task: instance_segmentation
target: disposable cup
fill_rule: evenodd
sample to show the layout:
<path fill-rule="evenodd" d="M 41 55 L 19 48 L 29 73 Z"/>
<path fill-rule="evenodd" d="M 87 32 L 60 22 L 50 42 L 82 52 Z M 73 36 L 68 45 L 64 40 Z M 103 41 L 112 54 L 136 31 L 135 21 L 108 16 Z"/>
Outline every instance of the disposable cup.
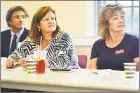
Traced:
<path fill-rule="evenodd" d="M 130 78 L 134 78 L 135 77 L 136 67 L 136 63 L 123 63 L 124 65 L 125 78 L 130 79 Z"/>

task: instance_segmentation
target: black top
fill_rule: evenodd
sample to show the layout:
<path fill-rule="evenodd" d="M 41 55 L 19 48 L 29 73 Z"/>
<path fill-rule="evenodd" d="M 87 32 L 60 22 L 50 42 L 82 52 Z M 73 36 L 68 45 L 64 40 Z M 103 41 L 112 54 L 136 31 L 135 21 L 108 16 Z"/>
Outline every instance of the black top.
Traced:
<path fill-rule="evenodd" d="M 11 35 L 10 29 L 6 30 L 1 32 L 1 57 L 8 57 L 9 55 L 9 49 L 10 45 Z M 28 35 L 28 31 L 25 27 L 24 30 L 21 36 L 20 37 L 19 43 L 20 41 L 21 43 L 24 39 L 25 41 L 25 39 Z"/>
<path fill-rule="evenodd" d="M 100 69 L 105 69 L 120 70 L 124 70 L 124 68 L 123 63 L 126 62 L 133 62 L 133 58 L 139 57 L 139 38 L 138 38 L 135 36 L 125 33 L 125 35 L 123 39 L 120 44 L 113 48 L 110 48 L 106 46 L 105 40 L 101 39 L 96 41 L 93 45 L 91 55 L 91 59 L 96 58 L 98 58 L 97 63 L 97 68 Z"/>

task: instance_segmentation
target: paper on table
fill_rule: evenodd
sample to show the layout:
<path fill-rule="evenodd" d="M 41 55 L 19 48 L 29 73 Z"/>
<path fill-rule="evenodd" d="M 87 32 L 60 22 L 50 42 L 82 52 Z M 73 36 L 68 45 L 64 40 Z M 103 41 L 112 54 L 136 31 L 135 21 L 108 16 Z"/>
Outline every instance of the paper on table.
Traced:
<path fill-rule="evenodd" d="M 102 70 L 93 70 L 89 73 L 92 74 L 101 75 L 108 74 L 109 74 L 113 71 L 110 69 L 104 69 Z"/>

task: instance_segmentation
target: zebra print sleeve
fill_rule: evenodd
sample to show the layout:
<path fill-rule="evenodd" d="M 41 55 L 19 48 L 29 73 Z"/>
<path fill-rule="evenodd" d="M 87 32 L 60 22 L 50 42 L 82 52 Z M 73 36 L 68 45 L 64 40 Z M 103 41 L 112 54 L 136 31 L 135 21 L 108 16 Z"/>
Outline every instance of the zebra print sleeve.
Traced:
<path fill-rule="evenodd" d="M 75 49 L 74 43 L 71 37 L 71 42 L 69 46 L 68 53 L 69 58 L 70 56 L 70 67 L 76 69 L 80 68 L 80 66 L 78 64 L 78 59 Z"/>
<path fill-rule="evenodd" d="M 22 43 L 20 47 L 16 49 L 15 48 L 15 52 L 14 50 L 10 56 L 9 54 L 9 58 L 11 58 L 18 61 L 18 60 L 22 58 L 26 58 L 27 55 L 29 55 L 33 54 L 36 49 L 37 49 L 37 45 L 30 40 L 29 40 L 28 36 Z"/>
<path fill-rule="evenodd" d="M 74 44 L 71 37 L 66 33 L 64 32 L 61 37 L 58 41 L 53 48 L 54 56 L 55 57 L 49 57 L 48 59 L 49 63 L 49 67 L 52 68 L 56 68 L 60 69 L 67 68 L 79 68 L 78 62 L 74 47 Z"/>

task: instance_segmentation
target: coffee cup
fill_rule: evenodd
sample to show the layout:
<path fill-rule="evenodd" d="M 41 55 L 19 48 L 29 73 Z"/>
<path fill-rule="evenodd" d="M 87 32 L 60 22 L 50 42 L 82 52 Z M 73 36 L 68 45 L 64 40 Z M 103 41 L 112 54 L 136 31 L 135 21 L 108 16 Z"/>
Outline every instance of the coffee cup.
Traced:
<path fill-rule="evenodd" d="M 124 68 L 125 76 L 127 79 L 134 78 L 135 77 L 136 67 L 136 63 L 122 63 L 124 64 Z"/>
<path fill-rule="evenodd" d="M 36 71 L 36 61 L 32 60 L 28 60 L 26 61 L 27 63 L 27 73 L 35 73 Z"/>
<path fill-rule="evenodd" d="M 26 62 L 27 66 L 27 70 L 26 68 L 27 73 L 35 73 L 36 71 L 36 62 L 32 57 L 32 55 L 29 55 L 26 57 L 27 61 L 26 59 L 27 64 Z"/>

